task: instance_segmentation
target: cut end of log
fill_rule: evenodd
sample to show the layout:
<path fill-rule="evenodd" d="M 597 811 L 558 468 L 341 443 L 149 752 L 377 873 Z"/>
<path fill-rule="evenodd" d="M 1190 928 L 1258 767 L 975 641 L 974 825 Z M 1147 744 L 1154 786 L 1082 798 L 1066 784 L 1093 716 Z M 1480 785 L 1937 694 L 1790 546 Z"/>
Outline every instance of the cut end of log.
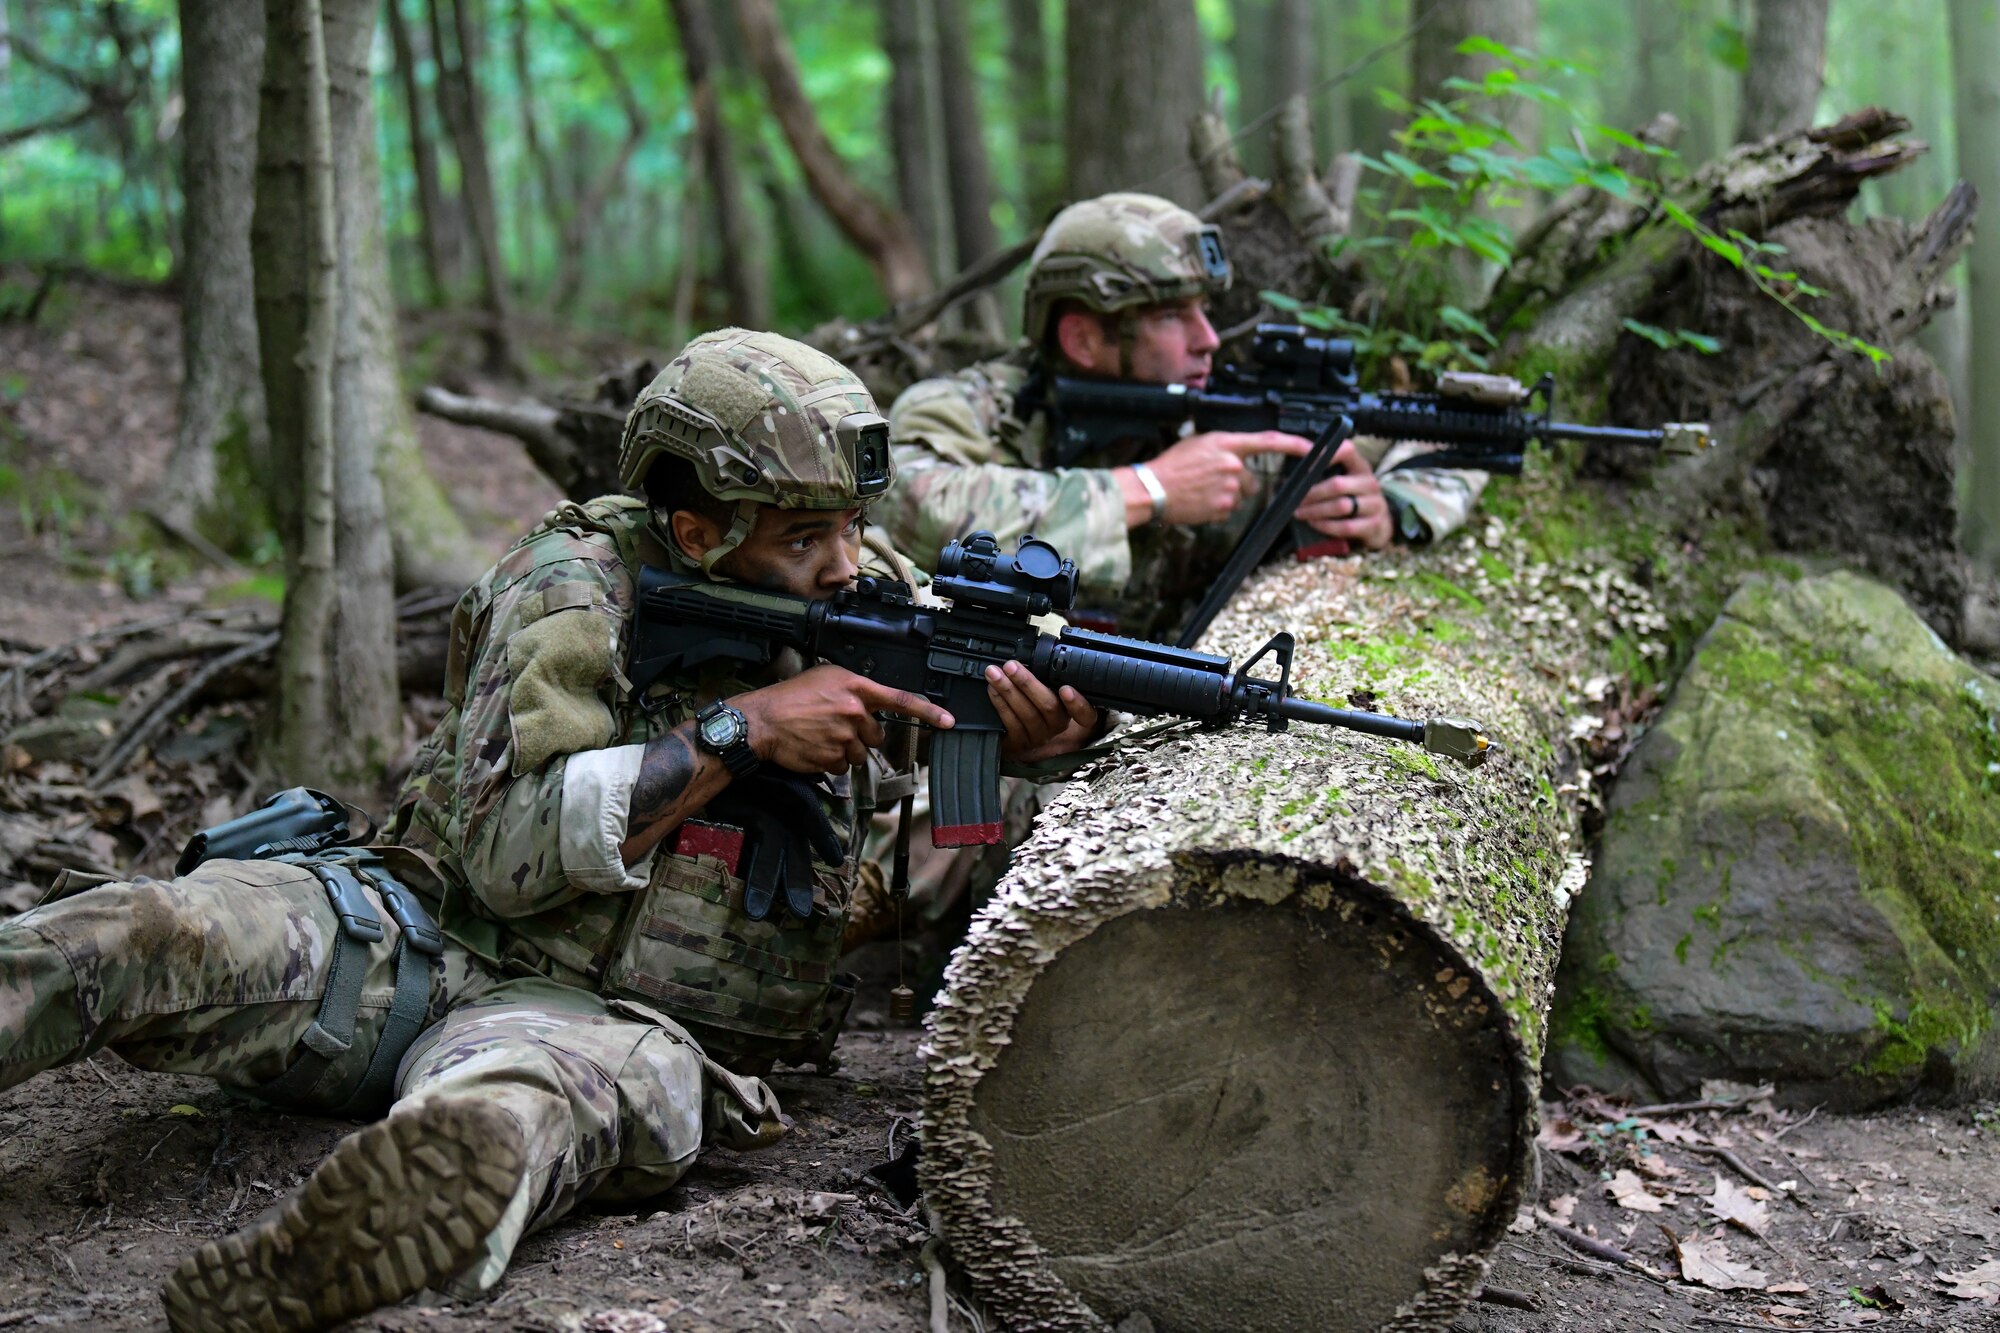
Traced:
<path fill-rule="evenodd" d="M 1328 866 L 1254 852 L 1182 853 L 1132 872 L 1123 892 L 1072 891 L 1061 904 L 1004 899 L 954 964 L 947 1003 L 932 1021 L 926 1191 L 958 1259 L 1029 1328 L 1090 1328 L 1143 1312 L 1163 1328 L 1443 1328 L 1478 1286 L 1487 1252 L 1515 1213 L 1530 1146 L 1533 1078 L 1506 1014 L 1475 969 L 1390 895 Z"/>

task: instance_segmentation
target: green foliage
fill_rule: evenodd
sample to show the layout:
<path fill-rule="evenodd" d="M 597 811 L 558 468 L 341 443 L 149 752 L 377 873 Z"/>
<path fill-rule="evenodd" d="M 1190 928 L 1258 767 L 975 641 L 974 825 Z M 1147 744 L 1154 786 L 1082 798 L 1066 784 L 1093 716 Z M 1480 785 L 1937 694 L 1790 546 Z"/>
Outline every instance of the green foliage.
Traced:
<path fill-rule="evenodd" d="M 1427 373 L 1466 366 L 1484 370 L 1499 339 L 1480 319 L 1452 302 L 1451 276 L 1470 263 L 1503 271 L 1513 265 L 1515 237 L 1498 216 L 1534 195 L 1553 196 L 1580 188 L 1627 201 L 1643 201 L 1749 279 L 1757 289 L 1831 343 L 1880 363 L 1888 353 L 1817 319 L 1799 302 L 1824 293 L 1773 263 L 1785 248 L 1735 230 L 1719 234 L 1672 197 L 1672 152 L 1610 125 L 1590 122 L 1556 84 L 1581 72 L 1578 66 L 1474 36 L 1459 45 L 1460 53 L 1489 56 L 1498 65 L 1479 79 L 1449 78 L 1444 87 L 1455 96 L 1415 104 L 1389 93 L 1384 98 L 1404 120 L 1393 135 L 1394 149 L 1359 159 L 1377 180 L 1358 197 L 1362 217 L 1372 225 L 1343 240 L 1339 249 L 1359 257 L 1369 290 L 1379 293 L 1368 310 L 1358 313 L 1310 305 L 1271 291 L 1263 300 L 1314 328 L 1352 338 L 1364 363 L 1394 355 Z M 1665 350 L 1683 346 L 1709 355 L 1721 351 L 1720 339 L 1696 330 L 1663 328 L 1627 318 L 1625 329 Z M 1531 153 L 1507 127 L 1506 105 L 1516 99 L 1532 101 L 1552 125 L 1543 149 Z M 1660 177 L 1627 170 L 1616 158 L 1620 152 L 1658 161 Z"/>

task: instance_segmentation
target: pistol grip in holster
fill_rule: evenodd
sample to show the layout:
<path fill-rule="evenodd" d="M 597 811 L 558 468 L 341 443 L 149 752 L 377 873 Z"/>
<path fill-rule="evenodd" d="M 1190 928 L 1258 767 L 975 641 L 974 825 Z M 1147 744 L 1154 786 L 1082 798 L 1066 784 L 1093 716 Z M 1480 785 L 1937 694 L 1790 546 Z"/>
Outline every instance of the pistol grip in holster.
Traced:
<path fill-rule="evenodd" d="M 996 728 L 984 729 L 961 724 L 932 734 L 930 756 L 930 786 L 933 845 L 939 848 L 996 844 L 1004 840 L 1004 825 L 999 786 L 1002 731 Z"/>

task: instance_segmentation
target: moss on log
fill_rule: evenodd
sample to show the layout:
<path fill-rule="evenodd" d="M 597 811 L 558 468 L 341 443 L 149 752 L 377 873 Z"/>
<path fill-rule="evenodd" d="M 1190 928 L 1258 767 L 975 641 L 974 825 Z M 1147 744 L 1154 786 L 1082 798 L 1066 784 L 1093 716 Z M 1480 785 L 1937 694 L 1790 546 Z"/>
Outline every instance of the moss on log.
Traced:
<path fill-rule="evenodd" d="M 939 1226 L 960 1261 L 1015 1328 L 1084 1330 L 1143 1312 L 1167 1329 L 1447 1328 L 1519 1205 L 1529 1164 L 1545 1015 L 1567 902 L 1582 883 L 1579 814 L 1588 784 L 1563 738 L 1584 682 L 1616 644 L 1640 662 L 1665 655 L 1668 620 L 1619 563 L 1580 553 L 1542 561 L 1536 521 L 1486 520 L 1481 531 L 1429 552 L 1267 569 L 1218 622 L 1204 646 L 1240 659 L 1279 629 L 1297 632 L 1299 692 L 1418 716 L 1452 712 L 1479 716 L 1507 749 L 1477 772 L 1444 767 L 1408 747 L 1325 729 L 1177 731 L 1100 764 L 1057 797 L 953 962 L 928 1030 L 924 1183 Z"/>

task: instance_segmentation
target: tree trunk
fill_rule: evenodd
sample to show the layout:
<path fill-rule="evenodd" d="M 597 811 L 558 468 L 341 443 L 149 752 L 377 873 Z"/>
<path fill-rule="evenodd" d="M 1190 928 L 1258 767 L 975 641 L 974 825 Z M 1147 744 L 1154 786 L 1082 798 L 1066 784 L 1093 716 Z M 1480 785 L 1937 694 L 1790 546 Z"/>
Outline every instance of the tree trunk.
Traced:
<path fill-rule="evenodd" d="M 421 257 L 428 286 L 427 297 L 432 304 L 444 304 L 455 282 L 459 247 L 451 230 L 439 173 L 437 158 L 426 115 L 427 99 L 423 98 L 418 79 L 418 58 L 402 8 L 403 0 L 387 0 L 386 10 L 398 83 L 403 99 L 414 175 Z"/>
<path fill-rule="evenodd" d="M 938 7 L 934 0 L 880 0 L 880 39 L 891 70 L 885 113 L 895 170 L 898 201 L 923 251 L 933 280 L 957 270 L 952 204 L 947 179 L 945 110 L 940 75 Z"/>
<path fill-rule="evenodd" d="M 1279 69 L 1273 44 L 1277 36 L 1274 0 L 1250 0 L 1232 7 L 1233 28 L 1228 43 L 1230 62 L 1236 73 L 1237 91 L 1234 121 L 1237 126 L 1247 126 L 1269 113 L 1282 98 L 1273 85 Z M 1271 175 L 1271 161 L 1267 136 L 1254 132 L 1245 135 L 1239 148 L 1246 170 L 1260 178 Z"/>
<path fill-rule="evenodd" d="M 377 127 L 368 62 L 373 20 L 368 10 L 350 8 L 357 0 L 342 0 L 337 9 L 330 5 L 328 25 L 341 299 L 336 338 L 334 425 L 343 492 L 340 510 L 342 571 L 348 571 L 350 549 L 365 570 L 377 556 L 376 528 L 386 528 L 395 589 L 402 591 L 433 585 L 462 587 L 475 580 L 488 561 L 424 462 L 411 408 L 400 380 L 395 298 L 381 213 Z M 343 603 L 342 619 L 364 613 Z"/>
<path fill-rule="evenodd" d="M 522 137 L 532 169 L 532 181 L 541 193 L 540 204 L 553 232 L 560 236 L 566 230 L 565 201 L 553 157 L 545 141 L 536 112 L 529 47 L 529 20 L 526 3 L 516 0 L 510 43 Z M 535 212 L 528 204 L 529 189 L 525 188 L 527 178 L 524 173 L 520 227 L 523 238 L 518 250 L 523 270 L 523 291 L 532 290 L 534 246 L 526 238 L 527 227 Z M 558 244 L 559 263 L 567 261 Z"/>
<path fill-rule="evenodd" d="M 850 240 L 867 257 L 891 306 L 919 298 L 934 286 L 920 245 L 907 219 L 862 189 L 827 138 L 800 80 L 797 63 L 782 29 L 773 0 L 736 0 L 736 15 L 772 109 L 816 199 Z"/>
<path fill-rule="evenodd" d="M 279 762 L 283 778 L 355 793 L 372 789 L 399 733 L 389 549 L 373 455 L 366 442 L 342 431 L 339 419 L 339 327 L 345 318 L 342 219 L 342 195 L 363 191 L 367 209 L 379 209 L 375 181 L 339 177 L 337 142 L 359 133 L 372 145 L 372 118 L 366 115 L 366 65 L 374 8 L 372 0 L 335 0 L 323 14 L 318 0 L 267 0 L 266 27 L 275 39 L 268 46 L 262 97 L 253 249 L 259 330 L 276 481 L 274 501 L 287 554 L 288 581 L 280 664 Z"/>
<path fill-rule="evenodd" d="M 1009 73 L 1028 224 L 1035 227 L 1044 223 L 1060 202 L 1062 172 L 1060 156 L 1062 148 L 1054 106 L 1048 59 L 1043 0 L 1005 0 Z"/>
<path fill-rule="evenodd" d="M 939 0 L 936 7 L 949 191 L 957 263 L 943 277 L 998 251 L 1000 244 L 993 218 L 995 187 L 984 140 L 977 74 L 972 58 L 965 10 L 953 0 Z M 988 291 L 973 298 L 965 309 L 966 318 L 990 339 L 1005 340 L 1005 325 L 996 296 Z"/>
<path fill-rule="evenodd" d="M 1443 85 L 1452 76 L 1477 81 L 1497 65 L 1490 56 L 1461 54 L 1456 48 L 1469 37 L 1482 36 L 1511 47 L 1534 49 L 1537 45 L 1537 0 L 1411 0 L 1411 22 L 1430 16 L 1418 30 L 1411 45 L 1411 99 L 1418 102 L 1425 98 L 1451 99 L 1455 95 Z M 1524 147 L 1534 149 L 1540 124 L 1535 102 L 1528 98 L 1502 98 L 1491 110 Z"/>
<path fill-rule="evenodd" d="M 1202 644 L 1239 662 L 1277 631 L 1294 632 L 1302 646 L 1292 679 L 1302 695 L 1338 701 L 1366 689 L 1381 708 L 1479 716 L 1508 747 L 1500 761 L 1468 774 L 1391 743 L 1297 725 L 1282 735 L 1244 727 L 1127 749 L 1053 801 L 953 960 L 928 1028 L 923 1184 L 941 1234 L 1010 1328 L 1101 1330 L 1143 1313 L 1159 1328 L 1444 1330 L 1469 1297 L 1519 1204 L 1531 1170 L 1543 1018 L 1567 904 L 1582 878 L 1578 803 L 1548 797 L 1576 768 L 1555 721 L 1566 711 L 1560 682 L 1595 659 L 1589 638 L 1559 611 L 1547 623 L 1466 608 L 1493 593 L 1464 542 L 1437 552 L 1275 566 L 1254 579 Z M 1454 627 L 1371 666 L 1413 624 Z M 1510 541 L 1500 560 L 1532 561 Z"/>
<path fill-rule="evenodd" d="M 559 269 L 554 301 L 558 310 L 569 311 L 581 289 L 586 258 L 606 207 L 621 188 L 630 162 L 643 140 L 647 126 L 646 115 L 620 61 L 566 5 L 553 4 L 553 12 L 578 42 L 588 49 L 612 85 L 626 120 L 626 133 L 613 157 L 594 175 L 586 171 L 586 153 L 573 153 L 579 184 L 574 205 L 560 211 L 551 199 L 549 216 L 560 219 L 558 254 Z M 580 123 L 575 128 L 580 135 L 587 132 Z"/>
<path fill-rule="evenodd" d="M 2000 382 L 1991 371 L 2000 353 L 2000 225 L 1981 228 L 1971 248 L 1969 292 L 1970 366 L 1988 368 L 1973 375 L 1969 386 L 1970 411 L 1961 429 L 1968 446 L 1966 534 L 1969 546 L 1986 567 L 2000 571 Z M 1951 25 L 1960 172 L 1989 204 L 2000 200 L 2000 0 L 1952 0 Z"/>
<path fill-rule="evenodd" d="M 257 328 L 250 245 L 257 156 L 258 81 L 264 50 L 264 15 L 260 0 L 183 0 L 181 7 L 183 178 L 185 238 L 181 280 L 184 378 L 181 387 L 179 424 L 157 504 L 168 525 L 205 532 L 212 537 L 245 539 L 250 535 L 242 511 L 250 493 L 242 484 L 267 468 L 269 444 L 258 360 Z M 217 501 L 218 450 L 240 450 L 236 492 Z"/>
<path fill-rule="evenodd" d="M 704 183 L 713 203 L 716 236 L 721 256 L 723 286 L 729 297 L 729 319 L 749 328 L 767 328 L 771 319 L 768 275 L 755 242 L 755 230 L 719 103 L 716 81 L 717 46 L 712 19 L 705 0 L 667 0 L 670 18 L 679 35 Z"/>
<path fill-rule="evenodd" d="M 1067 0 L 1065 30 L 1065 140 L 1069 197 L 1081 199 L 1116 190 L 1141 190 L 1165 196 L 1192 208 L 1200 205 L 1198 182 L 1186 156 L 1187 126 L 1202 107 L 1204 82 L 1201 32 L 1193 0 L 1139 0 L 1115 6 L 1091 0 Z"/>
<path fill-rule="evenodd" d="M 476 75 L 477 37 L 464 9 L 469 0 L 427 0 L 429 31 L 437 65 L 437 91 L 440 110 L 453 141 L 460 167 L 462 198 L 472 234 L 478 277 L 479 303 L 485 318 L 481 333 L 488 372 L 518 378 L 520 360 L 513 350 L 507 279 L 499 238 L 496 202 L 487 149 L 483 106 Z M 448 32 L 440 10 L 449 5 L 451 24 Z"/>
<path fill-rule="evenodd" d="M 1824 77 L 1826 36 L 1830 0 L 1757 0 L 1748 63 L 1742 78 L 1742 102 L 1736 130 L 1737 141 L 1748 142 L 1812 125 Z"/>

